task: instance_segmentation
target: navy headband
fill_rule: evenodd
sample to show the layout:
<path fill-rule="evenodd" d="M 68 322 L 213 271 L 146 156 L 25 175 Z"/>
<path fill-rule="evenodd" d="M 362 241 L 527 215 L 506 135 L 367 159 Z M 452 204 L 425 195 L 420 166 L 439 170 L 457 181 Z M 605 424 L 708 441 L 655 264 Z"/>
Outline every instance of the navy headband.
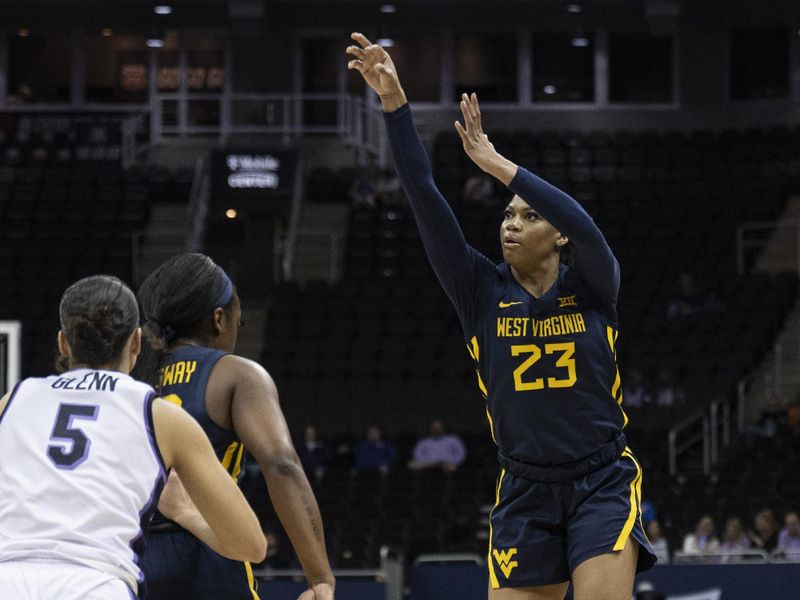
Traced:
<path fill-rule="evenodd" d="M 226 273 L 221 269 L 223 281 L 223 287 L 215 303 L 215 307 L 224 307 L 229 303 L 233 295 L 233 286 L 232 282 Z"/>

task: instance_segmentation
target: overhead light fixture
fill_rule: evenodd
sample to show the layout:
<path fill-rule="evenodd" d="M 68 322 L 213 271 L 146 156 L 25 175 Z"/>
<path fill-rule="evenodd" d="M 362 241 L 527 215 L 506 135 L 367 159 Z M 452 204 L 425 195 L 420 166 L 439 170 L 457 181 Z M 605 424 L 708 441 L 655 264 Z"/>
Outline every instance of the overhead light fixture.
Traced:
<path fill-rule="evenodd" d="M 154 8 L 154 12 L 159 15 L 168 15 L 172 13 L 172 6 L 168 5 L 156 5 Z"/>
<path fill-rule="evenodd" d="M 146 45 L 151 48 L 163 48 L 164 44 L 164 43 L 163 39 L 157 38 L 150 38 L 146 40 Z"/>
<path fill-rule="evenodd" d="M 589 39 L 584 36 L 577 36 L 572 38 L 571 43 L 572 47 L 578 47 L 580 48 L 589 46 Z"/>
<path fill-rule="evenodd" d="M 382 4 L 379 8 L 380 12 L 384 14 L 388 14 L 395 13 L 397 10 L 397 6 L 394 4 Z"/>
<path fill-rule="evenodd" d="M 238 214 L 235 208 L 230 208 L 226 210 L 225 215 L 228 219 L 235 219 L 238 215 Z"/>
<path fill-rule="evenodd" d="M 114 34 L 113 33 L 112 29 L 108 28 L 105 28 L 101 30 L 101 35 L 104 37 L 110 37 Z"/>
<path fill-rule="evenodd" d="M 556 93 L 556 87 L 553 85 L 545 85 L 543 88 L 543 92 L 546 94 L 551 95 Z"/>
<path fill-rule="evenodd" d="M 20 28 L 17 33 L 19 37 L 29 37 L 30 35 L 30 30 L 27 28 Z"/>
<path fill-rule="evenodd" d="M 394 40 L 391 38 L 380 38 L 375 42 L 380 46 L 385 48 L 389 48 L 394 46 Z"/>
<path fill-rule="evenodd" d="M 566 7 L 567 12 L 575 14 L 581 13 L 582 11 L 582 6 L 579 4 L 573 3 L 569 3 Z"/>

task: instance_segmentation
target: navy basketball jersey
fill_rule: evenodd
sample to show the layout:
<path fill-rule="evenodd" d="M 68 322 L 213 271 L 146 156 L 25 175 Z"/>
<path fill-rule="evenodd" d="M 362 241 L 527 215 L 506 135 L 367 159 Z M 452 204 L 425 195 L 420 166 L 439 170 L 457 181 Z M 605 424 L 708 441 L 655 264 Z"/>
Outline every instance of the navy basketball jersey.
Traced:
<path fill-rule="evenodd" d="M 621 407 L 620 378 L 615 359 L 616 324 L 612 307 L 601 307 L 570 267 L 561 265 L 555 284 L 537 300 L 515 280 L 506 263 L 496 266 L 496 274 L 484 279 L 475 300 L 475 320 L 471 323 L 462 318 L 468 337 L 468 349 L 477 366 L 479 387 L 487 401 L 492 433 L 504 456 L 526 464 L 549 466 L 578 461 L 597 452 L 616 439 L 627 420 Z"/>
<path fill-rule="evenodd" d="M 184 408 L 201 426 L 207 435 L 216 454 L 223 466 L 233 478 L 238 480 L 244 457 L 244 448 L 233 431 L 226 430 L 213 422 L 206 409 L 205 397 L 208 381 L 214 366 L 226 352 L 205 347 L 187 346 L 170 353 L 164 360 L 159 373 L 159 383 L 156 389 L 163 398 Z"/>

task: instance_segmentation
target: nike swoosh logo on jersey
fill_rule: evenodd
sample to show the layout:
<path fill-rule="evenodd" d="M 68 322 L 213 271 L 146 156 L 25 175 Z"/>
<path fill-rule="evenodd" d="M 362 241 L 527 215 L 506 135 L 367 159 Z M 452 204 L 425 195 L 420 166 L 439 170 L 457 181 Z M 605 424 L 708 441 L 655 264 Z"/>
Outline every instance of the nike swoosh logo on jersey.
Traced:
<path fill-rule="evenodd" d="M 514 305 L 520 304 L 524 303 L 520 301 L 510 302 L 508 302 L 508 303 L 500 301 L 499 303 L 499 307 L 502 308 L 507 308 Z"/>

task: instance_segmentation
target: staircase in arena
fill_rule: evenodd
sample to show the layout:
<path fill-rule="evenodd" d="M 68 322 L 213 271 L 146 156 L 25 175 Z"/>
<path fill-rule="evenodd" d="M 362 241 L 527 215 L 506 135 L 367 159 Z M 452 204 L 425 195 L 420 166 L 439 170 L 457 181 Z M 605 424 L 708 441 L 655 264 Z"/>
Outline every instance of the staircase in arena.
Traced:
<path fill-rule="evenodd" d="M 266 311 L 246 299 L 242 299 L 242 318 L 244 322 L 244 326 L 239 329 L 236 347 L 236 354 L 255 361 L 260 361 L 264 337 L 264 332 L 266 321 Z"/>
<path fill-rule="evenodd" d="M 782 213 L 775 223 L 770 224 L 771 229 L 768 239 L 755 264 L 755 271 L 773 274 L 783 272 L 800 270 L 800 218 L 800 196 L 793 196 L 788 201 Z"/>
<path fill-rule="evenodd" d="M 294 249 L 293 279 L 299 282 L 312 281 L 325 281 L 332 284 L 341 277 L 344 259 L 344 250 L 350 209 L 348 205 L 335 204 L 309 203 L 303 205 L 300 224 L 297 232 Z"/>
<path fill-rule="evenodd" d="M 137 287 L 146 276 L 171 256 L 185 251 L 185 247 L 188 230 L 187 215 L 187 207 L 184 203 L 164 202 L 152 204 L 148 222 L 146 228 L 138 234 L 134 248 L 134 283 Z"/>

